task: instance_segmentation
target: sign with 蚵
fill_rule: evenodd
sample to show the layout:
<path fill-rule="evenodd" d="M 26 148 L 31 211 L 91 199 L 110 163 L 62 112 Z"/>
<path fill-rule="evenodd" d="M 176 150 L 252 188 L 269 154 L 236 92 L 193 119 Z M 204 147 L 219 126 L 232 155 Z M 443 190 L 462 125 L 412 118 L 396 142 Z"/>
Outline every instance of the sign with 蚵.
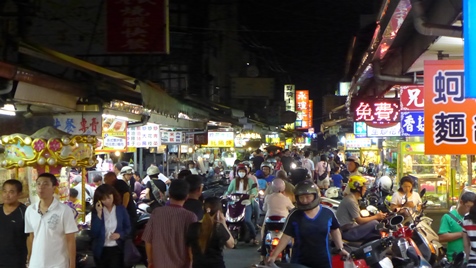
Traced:
<path fill-rule="evenodd" d="M 446 60 L 444 61 L 425 61 L 424 71 L 425 85 L 425 97 L 424 120 L 426 121 L 424 129 L 425 145 L 425 154 L 473 154 L 476 150 L 476 99 L 465 99 L 464 68 L 463 60 Z"/>

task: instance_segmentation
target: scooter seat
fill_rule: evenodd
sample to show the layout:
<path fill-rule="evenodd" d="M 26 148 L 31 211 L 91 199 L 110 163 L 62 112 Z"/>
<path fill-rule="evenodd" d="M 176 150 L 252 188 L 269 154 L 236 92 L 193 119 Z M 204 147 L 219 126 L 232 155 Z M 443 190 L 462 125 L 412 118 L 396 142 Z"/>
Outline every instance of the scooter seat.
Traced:
<path fill-rule="evenodd" d="M 349 241 L 343 240 L 344 245 L 351 247 L 358 248 L 362 246 L 363 244 L 363 242 L 359 241 Z"/>

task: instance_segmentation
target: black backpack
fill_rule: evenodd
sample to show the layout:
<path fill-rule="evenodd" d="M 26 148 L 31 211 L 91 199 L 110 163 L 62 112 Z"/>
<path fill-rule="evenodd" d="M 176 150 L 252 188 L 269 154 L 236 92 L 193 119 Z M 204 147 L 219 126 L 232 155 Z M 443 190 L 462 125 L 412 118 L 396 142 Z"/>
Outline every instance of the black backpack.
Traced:
<path fill-rule="evenodd" d="M 323 174 L 319 175 L 318 177 L 319 181 L 321 181 L 327 178 L 328 173 L 327 171 L 328 163 L 326 163 L 325 167 L 324 165 L 324 170 Z"/>

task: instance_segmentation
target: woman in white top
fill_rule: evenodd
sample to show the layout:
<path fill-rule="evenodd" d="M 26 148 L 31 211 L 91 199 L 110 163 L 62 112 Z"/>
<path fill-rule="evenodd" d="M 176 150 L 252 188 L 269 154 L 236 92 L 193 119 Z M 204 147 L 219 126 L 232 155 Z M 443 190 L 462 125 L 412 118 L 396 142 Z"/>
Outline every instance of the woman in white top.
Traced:
<path fill-rule="evenodd" d="M 400 181 L 400 187 L 397 192 L 394 193 L 391 200 L 391 210 L 397 209 L 401 209 L 399 208 L 406 207 L 412 209 L 412 211 L 420 211 L 421 207 L 422 201 L 418 193 L 414 192 L 413 189 L 414 180 L 408 176 L 403 176 Z"/>
<path fill-rule="evenodd" d="M 92 212 L 91 231 L 91 235 L 93 239 L 93 253 L 97 268 L 120 268 L 124 267 L 124 256 L 123 252 L 125 239 L 131 230 L 131 225 L 126 208 L 122 205 L 119 193 L 110 185 L 104 184 L 97 188 L 94 195 L 94 208 Z"/>

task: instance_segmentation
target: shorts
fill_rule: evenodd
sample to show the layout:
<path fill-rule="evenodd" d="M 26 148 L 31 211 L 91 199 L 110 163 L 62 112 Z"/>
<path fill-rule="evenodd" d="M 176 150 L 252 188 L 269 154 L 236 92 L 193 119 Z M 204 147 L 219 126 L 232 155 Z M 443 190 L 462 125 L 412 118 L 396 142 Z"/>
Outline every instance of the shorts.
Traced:
<path fill-rule="evenodd" d="M 317 186 L 320 188 L 329 188 L 330 184 L 330 182 L 329 178 L 327 178 L 323 180 L 319 180 L 318 178 L 317 182 Z"/>

